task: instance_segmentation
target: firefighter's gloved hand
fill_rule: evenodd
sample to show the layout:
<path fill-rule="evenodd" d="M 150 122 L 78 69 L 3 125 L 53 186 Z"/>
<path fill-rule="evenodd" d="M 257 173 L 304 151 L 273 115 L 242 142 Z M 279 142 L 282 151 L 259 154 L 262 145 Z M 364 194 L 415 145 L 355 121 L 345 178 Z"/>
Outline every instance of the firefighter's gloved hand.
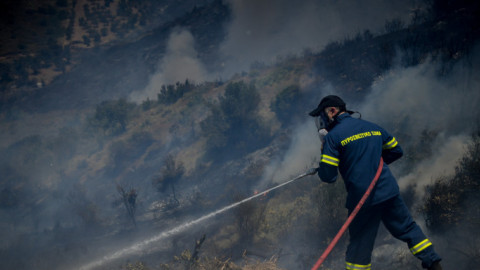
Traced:
<path fill-rule="evenodd" d="M 323 128 L 319 130 L 318 129 L 319 136 L 322 143 L 323 145 L 324 141 L 324 137 L 328 134 L 328 131 L 325 129 Z"/>
<path fill-rule="evenodd" d="M 318 168 L 313 168 L 309 169 L 306 173 L 308 175 L 312 175 L 317 174 L 318 170 Z"/>
<path fill-rule="evenodd" d="M 325 142 L 324 138 L 328 133 L 329 132 L 325 129 L 323 128 L 319 130 L 318 129 L 319 136 L 321 143 L 321 150 L 323 153 L 323 146 Z"/>

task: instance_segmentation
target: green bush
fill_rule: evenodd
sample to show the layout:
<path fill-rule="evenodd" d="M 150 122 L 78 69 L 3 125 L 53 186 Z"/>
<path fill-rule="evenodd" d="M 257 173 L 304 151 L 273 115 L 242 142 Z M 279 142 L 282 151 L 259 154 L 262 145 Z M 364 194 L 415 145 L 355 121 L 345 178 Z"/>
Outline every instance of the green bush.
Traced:
<path fill-rule="evenodd" d="M 129 103 L 126 99 L 122 98 L 115 101 L 105 101 L 98 105 L 97 105 L 94 116 L 90 120 L 90 124 L 94 127 L 102 131 L 106 136 L 114 135 L 118 135 L 126 131 L 127 125 L 132 115 L 132 112 L 135 107 L 135 103 Z"/>
<path fill-rule="evenodd" d="M 151 100 L 148 97 L 147 100 L 144 100 L 141 105 L 141 106 L 143 110 L 143 111 L 147 111 L 154 107 L 155 106 L 155 102 Z"/>
<path fill-rule="evenodd" d="M 179 100 L 186 93 L 191 91 L 195 86 L 192 84 L 187 80 L 183 84 L 179 82 L 178 82 L 174 85 L 162 85 L 160 92 L 157 96 L 158 98 L 158 102 L 162 104 L 172 104 Z"/>
<path fill-rule="evenodd" d="M 202 133 L 207 138 L 208 154 L 212 157 L 222 158 L 245 154 L 264 145 L 269 137 L 268 133 L 259 120 L 258 111 L 258 106 L 260 102 L 260 97 L 254 85 L 252 84 L 248 85 L 242 81 L 227 84 L 224 96 L 220 97 L 218 104 L 211 105 L 211 113 L 201 124 Z"/>
<path fill-rule="evenodd" d="M 294 111 L 299 111 L 302 103 L 301 98 L 300 87 L 297 85 L 291 85 L 279 92 L 270 105 L 270 109 L 276 114 L 277 118 L 282 124 L 284 127 L 290 124 L 296 120 Z"/>

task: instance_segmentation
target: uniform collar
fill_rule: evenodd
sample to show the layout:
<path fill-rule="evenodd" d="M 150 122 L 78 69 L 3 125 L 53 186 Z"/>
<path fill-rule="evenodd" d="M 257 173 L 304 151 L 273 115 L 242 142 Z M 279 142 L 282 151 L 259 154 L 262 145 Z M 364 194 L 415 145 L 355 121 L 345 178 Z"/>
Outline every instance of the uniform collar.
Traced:
<path fill-rule="evenodd" d="M 350 114 L 347 112 L 344 113 L 340 115 L 335 117 L 333 122 L 331 123 L 329 129 L 327 130 L 333 130 L 337 124 L 341 123 L 345 118 L 350 117 Z"/>
<path fill-rule="evenodd" d="M 338 121 L 341 121 L 347 117 L 351 117 L 349 113 L 348 112 L 344 112 L 344 113 L 336 117 L 337 122 Z"/>

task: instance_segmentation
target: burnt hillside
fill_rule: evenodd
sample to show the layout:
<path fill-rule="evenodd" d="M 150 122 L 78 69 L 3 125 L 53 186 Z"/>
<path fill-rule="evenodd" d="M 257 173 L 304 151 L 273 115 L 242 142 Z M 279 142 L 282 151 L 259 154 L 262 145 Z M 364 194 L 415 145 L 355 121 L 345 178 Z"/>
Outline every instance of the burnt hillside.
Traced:
<path fill-rule="evenodd" d="M 104 44 L 98 44 L 92 48 L 82 48 L 70 43 L 65 46 L 56 45 L 57 49 L 45 55 L 35 54 L 31 57 L 25 57 L 20 52 L 13 63 L 6 61 L 2 63 L 2 106 L 4 110 L 17 107 L 23 110 L 37 110 L 64 109 L 73 106 L 79 108 L 93 105 L 103 100 L 127 96 L 132 91 L 142 89 L 154 71 L 159 61 L 164 54 L 167 40 L 171 32 L 178 28 L 184 28 L 189 30 L 197 40 L 196 49 L 200 52 L 199 56 L 212 69 L 218 68 L 218 60 L 212 60 L 216 49 L 224 36 L 224 24 L 229 20 L 229 8 L 220 1 L 214 1 L 208 5 L 194 8 L 170 21 L 165 21 L 155 28 L 142 31 L 137 30 L 137 35 L 128 38 L 114 40 Z M 46 83 L 40 79 L 35 79 L 29 72 L 32 64 L 39 61 L 43 63 L 38 69 L 55 69 L 59 74 L 50 82 Z M 56 62 L 56 57 L 61 57 L 60 61 L 67 61 L 61 67 Z M 64 89 L 69 89 L 69 95 L 64 95 Z"/>

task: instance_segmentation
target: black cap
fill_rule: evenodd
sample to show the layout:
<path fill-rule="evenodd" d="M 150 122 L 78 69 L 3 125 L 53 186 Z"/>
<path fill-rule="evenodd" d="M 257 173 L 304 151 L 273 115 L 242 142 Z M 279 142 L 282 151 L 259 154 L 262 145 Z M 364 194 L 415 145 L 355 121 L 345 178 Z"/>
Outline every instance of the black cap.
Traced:
<path fill-rule="evenodd" d="M 319 116 L 324 109 L 328 107 L 339 107 L 340 111 L 346 111 L 346 105 L 344 101 L 339 97 L 334 95 L 330 95 L 323 98 L 316 109 L 310 112 L 309 115 L 315 117 Z"/>

